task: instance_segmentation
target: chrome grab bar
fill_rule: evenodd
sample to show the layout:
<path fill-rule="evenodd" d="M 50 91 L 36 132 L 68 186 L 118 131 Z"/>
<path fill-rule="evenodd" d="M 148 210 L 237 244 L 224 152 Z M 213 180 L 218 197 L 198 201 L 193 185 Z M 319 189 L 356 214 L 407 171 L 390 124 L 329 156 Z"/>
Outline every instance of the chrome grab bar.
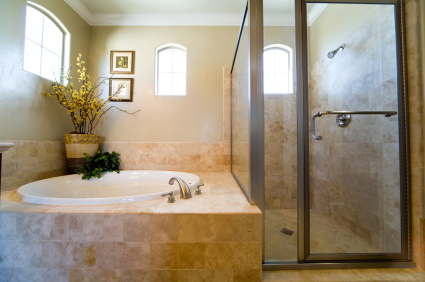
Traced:
<path fill-rule="evenodd" d="M 321 136 L 316 136 L 315 131 L 315 119 L 316 117 L 320 117 L 324 115 L 337 114 L 337 115 L 342 114 L 340 115 L 351 114 L 349 115 L 353 114 L 374 115 L 385 115 L 385 117 L 389 117 L 397 114 L 397 112 L 395 111 L 326 111 L 322 112 L 317 112 L 313 115 L 312 120 L 312 137 L 316 140 L 321 140 L 324 138 Z"/>

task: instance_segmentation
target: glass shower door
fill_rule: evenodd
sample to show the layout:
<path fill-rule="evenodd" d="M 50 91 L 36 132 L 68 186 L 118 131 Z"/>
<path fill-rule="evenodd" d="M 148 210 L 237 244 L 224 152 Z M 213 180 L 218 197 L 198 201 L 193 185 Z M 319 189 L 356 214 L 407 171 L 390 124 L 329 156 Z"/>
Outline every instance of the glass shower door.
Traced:
<path fill-rule="evenodd" d="M 264 213 L 265 231 L 264 262 L 296 262 L 298 251 L 297 186 L 297 129 L 296 112 L 295 55 L 296 51 L 295 40 L 295 0 L 263 0 L 264 12 L 264 48 L 263 55 L 264 63 L 263 67 L 264 79 L 264 134 L 265 186 Z"/>
<path fill-rule="evenodd" d="M 400 67 L 397 55 L 397 47 L 396 12 L 395 5 L 383 4 L 357 4 L 307 3 L 307 11 L 313 4 L 317 12 L 316 17 L 309 17 L 307 30 L 309 80 L 308 78 L 309 158 L 309 174 L 306 216 L 310 225 L 304 237 L 307 244 L 305 260 L 347 260 L 396 258 L 402 254 L 403 236 L 403 220 L 402 203 L 405 196 L 405 175 L 401 173 L 400 142 L 403 142 L 405 133 L 400 115 L 403 111 L 403 98 L 400 93 L 401 84 L 398 76 Z"/>

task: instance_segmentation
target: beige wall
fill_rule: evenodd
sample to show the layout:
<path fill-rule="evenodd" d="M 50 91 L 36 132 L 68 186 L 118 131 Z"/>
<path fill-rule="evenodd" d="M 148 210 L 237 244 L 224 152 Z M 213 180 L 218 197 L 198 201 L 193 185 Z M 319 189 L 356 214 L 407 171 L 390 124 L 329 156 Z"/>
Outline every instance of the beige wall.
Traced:
<path fill-rule="evenodd" d="M 0 72 L 0 140 L 63 140 L 63 134 L 71 131 L 73 127 L 64 110 L 52 99 L 42 96 L 41 92 L 50 89 L 51 81 L 45 79 L 23 70 L 26 4 L 26 0 L 16 0 L 12 1 L 0 0 L 0 56 L 2 60 L 2 66 Z M 71 46 L 70 55 L 72 62 L 79 52 L 87 53 L 90 35 L 89 25 L 83 20 L 63 1 L 39 0 L 32 1 L 42 6 L 57 16 L 71 34 Z"/>
<path fill-rule="evenodd" d="M 310 38 L 309 42 L 315 46 L 315 48 L 311 48 L 311 58 L 310 65 L 311 65 L 326 56 L 328 52 L 335 49 L 344 42 L 346 34 L 351 34 L 363 26 L 364 23 L 378 12 L 378 5 L 362 5 L 352 4 L 349 9 L 346 8 L 347 4 L 329 4 L 319 17 L 314 22 L 310 29 Z"/>
<path fill-rule="evenodd" d="M 94 77 L 101 76 L 109 76 L 109 59 L 111 50 L 135 50 L 135 75 L 114 75 L 114 77 L 129 77 L 134 78 L 134 97 L 132 103 L 115 103 L 113 104 L 129 111 L 142 110 L 134 115 L 127 115 L 118 111 L 111 112 L 106 115 L 98 132 L 105 137 L 105 142 L 223 142 L 223 67 L 231 65 L 238 35 L 238 27 L 92 27 L 91 34 L 89 73 Z M 155 96 L 154 92 L 155 70 L 155 48 L 167 43 L 176 43 L 187 47 L 187 95 L 178 97 L 166 96 Z M 105 86 L 105 95 L 108 91 Z"/>

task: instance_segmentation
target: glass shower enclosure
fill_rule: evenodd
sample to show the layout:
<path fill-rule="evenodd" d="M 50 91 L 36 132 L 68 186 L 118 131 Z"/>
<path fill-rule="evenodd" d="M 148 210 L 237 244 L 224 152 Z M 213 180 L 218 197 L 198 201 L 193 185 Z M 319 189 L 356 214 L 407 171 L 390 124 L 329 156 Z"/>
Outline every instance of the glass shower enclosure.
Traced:
<path fill-rule="evenodd" d="M 404 25 L 404 0 L 327 0 L 279 0 L 248 0 L 232 68 L 232 173 L 249 201 L 259 206 L 263 213 L 263 269 L 365 267 L 412 267 L 410 224 L 408 120 L 405 62 Z"/>

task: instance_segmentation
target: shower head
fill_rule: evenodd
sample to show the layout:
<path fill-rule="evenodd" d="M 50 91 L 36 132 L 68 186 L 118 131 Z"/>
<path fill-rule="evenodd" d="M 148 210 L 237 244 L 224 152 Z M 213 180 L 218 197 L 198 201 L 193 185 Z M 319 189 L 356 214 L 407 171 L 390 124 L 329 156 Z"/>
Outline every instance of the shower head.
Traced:
<path fill-rule="evenodd" d="M 344 42 L 343 44 L 342 44 L 336 49 L 332 51 L 328 52 L 327 57 L 330 59 L 332 59 L 340 49 L 343 50 L 345 49 L 346 45 Z"/>

